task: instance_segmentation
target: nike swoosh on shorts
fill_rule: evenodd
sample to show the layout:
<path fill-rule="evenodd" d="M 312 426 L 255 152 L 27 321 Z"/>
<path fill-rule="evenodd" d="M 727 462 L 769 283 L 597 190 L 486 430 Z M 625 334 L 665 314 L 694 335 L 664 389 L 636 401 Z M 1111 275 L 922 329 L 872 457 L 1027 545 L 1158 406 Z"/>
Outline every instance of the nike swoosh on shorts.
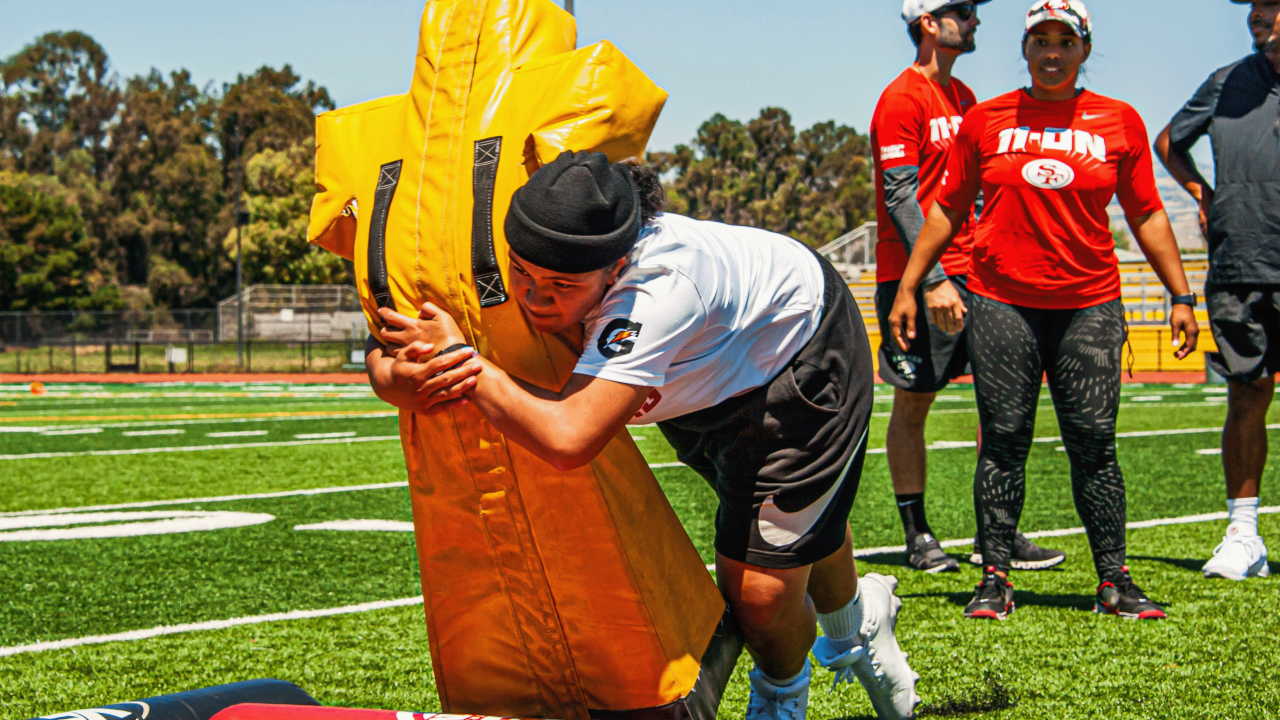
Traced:
<path fill-rule="evenodd" d="M 775 547 L 782 547 L 792 544 L 807 534 L 821 518 L 845 480 L 854 460 L 867 437 L 868 428 L 855 448 L 839 477 L 827 492 L 806 508 L 790 513 L 783 511 L 775 505 L 773 494 L 766 498 L 758 515 L 757 523 L 759 534 L 764 541 Z"/>

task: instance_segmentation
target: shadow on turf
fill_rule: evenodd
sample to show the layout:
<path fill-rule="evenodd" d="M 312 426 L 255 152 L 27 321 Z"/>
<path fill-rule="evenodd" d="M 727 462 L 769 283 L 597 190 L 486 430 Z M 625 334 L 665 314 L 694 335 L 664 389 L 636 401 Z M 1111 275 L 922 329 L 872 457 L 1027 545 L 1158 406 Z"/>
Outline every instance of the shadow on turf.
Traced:
<path fill-rule="evenodd" d="M 1017 607 L 1043 607 L 1072 609 L 1093 612 L 1095 598 L 1094 594 L 1068 593 L 1040 593 L 1024 590 L 1016 590 L 1015 603 Z M 973 591 L 961 592 L 930 592 L 899 595 L 903 598 L 943 598 L 952 604 L 962 608 L 973 599 Z"/>
<path fill-rule="evenodd" d="M 924 704 L 916 708 L 919 716 L 949 717 L 987 713 L 1011 709 L 1017 705 L 1019 697 L 1003 685 L 999 677 L 988 671 L 984 676 L 981 686 L 973 689 L 969 694 L 960 696 L 944 696 L 936 702 Z M 863 720 L 874 716 L 845 716 L 833 720 Z"/>
<path fill-rule="evenodd" d="M 1206 559 L 1171 558 L 1150 556 L 1129 556 L 1133 560 L 1138 560 L 1160 562 L 1187 570 L 1198 575 L 1202 574 Z M 1271 574 L 1274 575 L 1280 573 L 1280 563 L 1276 562 L 1268 562 Z"/>

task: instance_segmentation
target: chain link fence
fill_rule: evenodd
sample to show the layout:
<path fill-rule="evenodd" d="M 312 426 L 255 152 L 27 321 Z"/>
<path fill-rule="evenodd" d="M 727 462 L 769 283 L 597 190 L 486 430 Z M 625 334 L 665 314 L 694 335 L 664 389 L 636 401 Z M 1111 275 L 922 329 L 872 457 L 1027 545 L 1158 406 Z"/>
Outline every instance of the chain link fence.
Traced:
<path fill-rule="evenodd" d="M 0 373 L 14 373 L 309 372 L 362 371 L 366 324 L 355 289 L 347 286 L 292 287 L 288 286 L 253 286 L 245 290 L 242 304 L 235 296 L 219 304 L 219 309 L 103 312 L 0 312 Z"/>

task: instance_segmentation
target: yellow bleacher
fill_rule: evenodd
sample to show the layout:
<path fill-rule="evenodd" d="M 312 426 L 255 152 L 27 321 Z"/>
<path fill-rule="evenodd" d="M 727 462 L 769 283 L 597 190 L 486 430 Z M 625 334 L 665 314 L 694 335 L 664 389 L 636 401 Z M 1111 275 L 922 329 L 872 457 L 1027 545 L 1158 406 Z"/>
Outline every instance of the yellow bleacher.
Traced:
<path fill-rule="evenodd" d="M 1204 352 L 1211 352 L 1217 349 L 1208 327 L 1207 314 L 1203 304 L 1205 278 L 1207 274 L 1207 259 L 1200 257 L 1184 258 L 1184 267 L 1193 290 L 1202 299 L 1196 315 L 1201 331 L 1199 346 L 1196 352 L 1181 361 L 1175 359 L 1170 330 L 1166 322 L 1165 295 L 1163 287 L 1151 266 L 1145 262 L 1121 263 L 1122 295 L 1130 325 L 1129 336 L 1134 372 L 1204 372 Z M 856 279 L 850 277 L 849 287 L 861 309 L 873 349 L 879 351 L 880 335 L 875 313 L 874 298 L 876 284 L 874 266 L 863 266 Z M 1124 367 L 1129 368 L 1129 347 L 1124 352 Z M 878 371 L 878 351 L 876 361 Z"/>

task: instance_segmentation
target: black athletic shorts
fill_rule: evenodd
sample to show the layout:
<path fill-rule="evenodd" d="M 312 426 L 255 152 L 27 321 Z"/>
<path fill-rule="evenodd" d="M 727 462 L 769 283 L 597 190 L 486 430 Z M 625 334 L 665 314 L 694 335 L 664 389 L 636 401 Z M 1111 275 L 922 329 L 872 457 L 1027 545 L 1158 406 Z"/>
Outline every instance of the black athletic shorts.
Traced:
<path fill-rule="evenodd" d="M 681 460 L 710 482 L 718 495 L 715 546 L 720 555 L 756 566 L 782 569 L 806 566 L 827 557 L 840 548 L 862 471 L 873 402 L 873 367 L 869 343 L 859 310 L 842 277 L 821 257 L 825 283 L 823 315 L 816 333 L 782 373 L 765 385 L 706 409 L 657 424 Z"/>
<path fill-rule="evenodd" d="M 1242 382 L 1250 382 L 1280 372 L 1280 285 L 1261 285 L 1231 284 L 1206 286 L 1206 291 L 1210 328 L 1220 351 L 1206 355 L 1206 361 L 1210 368 L 1227 379 Z"/>
<path fill-rule="evenodd" d="M 888 320 L 900 285 L 900 281 L 888 281 L 877 284 L 875 303 L 881 334 L 879 375 L 886 383 L 909 392 L 930 393 L 939 391 L 956 378 L 969 373 L 969 355 L 966 338 L 969 320 L 966 316 L 965 329 L 955 335 L 949 334 L 931 321 L 923 296 L 923 290 L 917 290 L 917 336 L 904 353 L 895 340 Z M 966 307 L 971 307 L 971 295 L 967 289 L 965 275 L 947 277 L 957 290 Z"/>

